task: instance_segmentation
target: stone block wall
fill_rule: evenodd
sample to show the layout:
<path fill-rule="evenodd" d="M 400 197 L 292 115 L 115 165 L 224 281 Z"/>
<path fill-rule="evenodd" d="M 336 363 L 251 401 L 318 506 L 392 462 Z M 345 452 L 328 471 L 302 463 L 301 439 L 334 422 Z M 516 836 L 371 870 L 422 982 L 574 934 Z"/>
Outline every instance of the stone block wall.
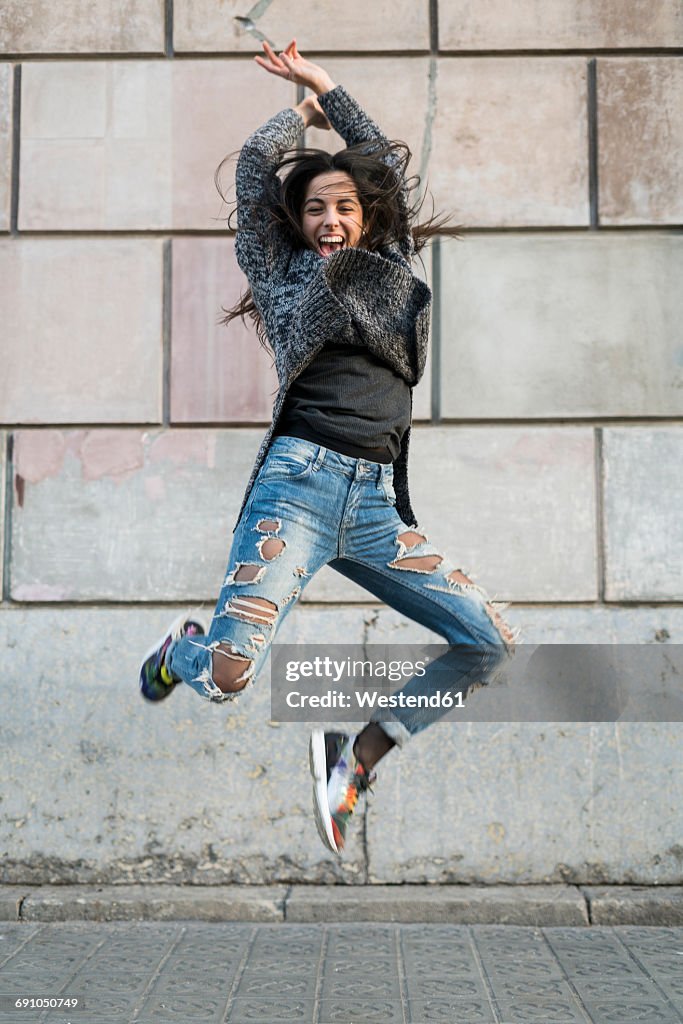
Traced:
<path fill-rule="evenodd" d="M 0 14 L 0 558 L 0 728 L 4 765 L 0 812 L 1 880 L 8 882 L 275 881 L 682 882 L 683 872 L 680 722 L 438 725 L 381 764 L 380 781 L 341 865 L 324 855 L 312 822 L 306 760 L 307 727 L 270 721 L 268 672 L 236 705 L 205 705 L 187 688 L 159 707 L 142 705 L 135 682 L 140 655 L 179 609 L 199 605 L 210 616 L 223 576 L 244 487 L 269 418 L 277 378 L 251 327 L 217 322 L 245 287 L 213 176 L 218 164 L 270 115 L 302 98 L 303 90 L 261 71 L 252 59 L 265 38 L 280 50 L 295 34 L 300 50 L 346 86 L 390 137 L 403 139 L 438 210 L 451 213 L 461 237 L 445 230 L 416 267 L 434 290 L 432 345 L 425 376 L 415 393 L 410 489 L 422 529 L 498 599 L 513 602 L 507 617 L 528 643 L 683 643 L 683 232 L 683 12 L 677 0 L 621 1 L 386 0 L 320 4 L 221 0 L 95 0 L 91 3 L 4 0 Z M 327 568 L 315 578 L 277 636 L 284 641 L 408 642 L 440 639 Z M 309 129 L 306 144 L 340 149 L 340 137 Z M 234 161 L 223 168 L 223 191 L 233 196 Z"/>

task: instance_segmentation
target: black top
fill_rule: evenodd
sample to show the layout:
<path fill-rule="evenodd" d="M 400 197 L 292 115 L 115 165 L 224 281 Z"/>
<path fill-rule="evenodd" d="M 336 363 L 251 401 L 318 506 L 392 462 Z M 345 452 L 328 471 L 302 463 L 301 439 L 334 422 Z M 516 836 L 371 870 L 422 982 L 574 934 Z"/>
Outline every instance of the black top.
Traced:
<path fill-rule="evenodd" d="M 410 388 L 402 378 L 364 346 L 332 343 L 325 346 L 291 385 L 274 436 L 285 435 L 303 438 L 350 456 L 388 464 L 397 459 L 401 446 L 401 439 L 410 422 Z"/>

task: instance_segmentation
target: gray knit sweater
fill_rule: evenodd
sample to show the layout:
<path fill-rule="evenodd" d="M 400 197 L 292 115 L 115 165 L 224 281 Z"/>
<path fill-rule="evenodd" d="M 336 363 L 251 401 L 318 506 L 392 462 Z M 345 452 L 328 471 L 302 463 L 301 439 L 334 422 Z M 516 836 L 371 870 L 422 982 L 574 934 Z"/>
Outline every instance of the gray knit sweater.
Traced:
<path fill-rule="evenodd" d="M 271 424 L 260 446 L 237 520 L 241 517 L 258 472 L 268 451 L 290 385 L 327 342 L 357 345 L 359 336 L 371 352 L 386 362 L 405 380 L 412 390 L 424 373 L 428 341 L 431 293 L 427 285 L 412 273 L 410 263 L 415 251 L 411 233 L 375 252 L 350 247 L 324 258 L 312 249 L 294 248 L 284 234 L 272 229 L 266 209 L 280 185 L 274 168 L 281 154 L 295 145 L 305 128 L 304 119 L 291 107 L 275 115 L 248 138 L 240 152 L 236 172 L 237 220 L 236 261 L 247 277 L 274 354 L 279 383 Z M 329 121 L 349 146 L 364 142 L 386 143 L 386 137 L 341 85 L 317 97 Z M 409 527 L 417 527 L 409 496 L 407 464 L 410 426 L 402 438 L 401 452 L 394 463 L 394 482 L 399 516 Z M 405 187 L 399 201 L 406 203 Z"/>

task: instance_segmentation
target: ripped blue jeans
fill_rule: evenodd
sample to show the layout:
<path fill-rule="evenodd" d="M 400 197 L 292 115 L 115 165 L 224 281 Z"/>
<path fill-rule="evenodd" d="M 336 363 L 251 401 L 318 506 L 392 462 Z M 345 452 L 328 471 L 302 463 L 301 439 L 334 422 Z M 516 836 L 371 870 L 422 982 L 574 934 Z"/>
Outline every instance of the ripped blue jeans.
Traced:
<path fill-rule="evenodd" d="M 398 515 L 393 484 L 393 466 L 347 456 L 307 440 L 284 436 L 273 439 L 234 534 L 227 573 L 207 636 L 185 637 L 174 643 L 167 658 L 170 670 L 208 700 L 220 702 L 232 699 L 258 676 L 276 631 L 316 572 L 327 564 L 403 614 L 444 637 L 448 644 L 472 651 L 478 686 L 514 651 L 515 637 L 483 590 L 435 549 L 422 530 L 408 528 Z M 438 708 L 400 706 L 381 712 L 380 727 L 400 746 L 446 712 Z M 213 679 L 215 659 L 220 656 L 239 660 L 243 667 L 235 692 L 224 693 Z M 443 674 L 427 670 L 424 675 L 412 678 L 398 693 L 419 695 L 433 692 L 436 679 L 443 690 Z"/>

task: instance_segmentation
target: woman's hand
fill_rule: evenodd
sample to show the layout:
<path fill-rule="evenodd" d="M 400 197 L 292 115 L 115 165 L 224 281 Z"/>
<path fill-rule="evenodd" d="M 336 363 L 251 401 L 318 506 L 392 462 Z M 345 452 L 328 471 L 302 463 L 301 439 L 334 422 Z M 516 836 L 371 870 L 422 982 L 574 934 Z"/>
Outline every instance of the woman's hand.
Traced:
<path fill-rule="evenodd" d="M 257 63 L 267 71 L 288 80 L 308 87 L 318 95 L 334 88 L 334 83 L 327 72 L 320 66 L 302 57 L 297 50 L 294 38 L 285 50 L 277 56 L 268 43 L 264 41 L 262 45 L 267 59 L 259 55 L 254 58 Z"/>

